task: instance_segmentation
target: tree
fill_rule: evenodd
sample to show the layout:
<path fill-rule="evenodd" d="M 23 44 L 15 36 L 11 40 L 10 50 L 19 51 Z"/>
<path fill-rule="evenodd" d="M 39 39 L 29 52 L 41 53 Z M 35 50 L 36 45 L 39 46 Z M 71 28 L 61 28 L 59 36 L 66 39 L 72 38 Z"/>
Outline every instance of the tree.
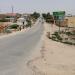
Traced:
<path fill-rule="evenodd" d="M 32 26 L 31 20 L 27 20 L 27 24 L 26 27 L 31 27 L 31 24 Z"/>
<path fill-rule="evenodd" d="M 19 26 L 20 25 L 14 24 L 10 26 L 10 29 L 17 29 Z"/>
<path fill-rule="evenodd" d="M 54 23 L 54 21 L 53 16 L 49 13 L 45 14 L 44 12 L 42 15 L 46 22 L 49 23 Z"/>
<path fill-rule="evenodd" d="M 40 17 L 40 14 L 36 12 L 35 11 L 32 15 L 31 13 L 31 17 L 32 17 L 36 19 Z"/>
<path fill-rule="evenodd" d="M 45 20 L 46 20 L 47 15 L 44 13 L 42 15 Z"/>

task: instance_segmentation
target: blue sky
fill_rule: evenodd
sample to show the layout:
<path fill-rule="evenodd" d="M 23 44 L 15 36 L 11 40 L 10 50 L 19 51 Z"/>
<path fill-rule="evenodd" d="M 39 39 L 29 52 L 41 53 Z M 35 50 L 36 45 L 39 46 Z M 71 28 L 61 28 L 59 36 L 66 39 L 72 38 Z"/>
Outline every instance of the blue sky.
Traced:
<path fill-rule="evenodd" d="M 22 12 L 20 13 L 27 12 L 27 13 L 30 12 L 28 13 L 36 11 L 41 12 L 46 12 L 59 11 L 64 10 L 70 13 L 73 13 L 74 15 L 75 11 L 75 0 L 0 0 L 0 12 L 11 12 L 11 5 L 15 6 L 14 7 L 14 12 Z"/>

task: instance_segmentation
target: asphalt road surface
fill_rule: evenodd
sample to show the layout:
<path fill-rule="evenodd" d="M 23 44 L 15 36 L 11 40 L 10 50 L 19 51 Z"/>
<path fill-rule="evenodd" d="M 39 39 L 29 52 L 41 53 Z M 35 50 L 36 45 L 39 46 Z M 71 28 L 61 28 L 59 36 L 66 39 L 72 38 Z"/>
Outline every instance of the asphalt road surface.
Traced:
<path fill-rule="evenodd" d="M 0 39 L 0 75 L 20 75 L 18 73 L 19 69 L 18 71 L 18 66 L 24 61 L 22 60 L 26 60 L 24 59 L 28 57 L 28 56 L 33 50 L 37 45 L 40 40 L 40 39 L 43 34 L 44 29 L 43 25 L 41 21 L 38 21 L 36 25 L 26 32 L 22 32 L 18 34 L 12 36 L 6 37 Z M 26 73 L 25 75 L 27 75 Z"/>

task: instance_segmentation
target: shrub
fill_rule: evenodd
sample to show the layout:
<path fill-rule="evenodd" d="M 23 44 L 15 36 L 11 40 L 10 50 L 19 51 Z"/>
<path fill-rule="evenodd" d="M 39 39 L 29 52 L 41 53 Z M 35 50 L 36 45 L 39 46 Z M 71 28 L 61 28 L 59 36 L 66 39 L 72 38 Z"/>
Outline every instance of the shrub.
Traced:
<path fill-rule="evenodd" d="M 67 35 L 69 36 L 73 34 L 70 32 L 66 32 L 66 36 Z"/>
<path fill-rule="evenodd" d="M 46 22 L 48 23 L 52 23 L 53 25 L 54 21 L 53 16 L 49 13 L 45 14 L 47 13 L 43 13 L 42 15 Z"/>
<path fill-rule="evenodd" d="M 32 15 L 31 13 L 31 17 L 37 19 L 40 17 L 40 14 L 36 12 L 35 11 Z"/>
<path fill-rule="evenodd" d="M 8 20 L 6 19 L 0 19 L 0 22 L 8 22 Z"/>
<path fill-rule="evenodd" d="M 58 40 L 62 41 L 62 39 L 59 34 L 60 33 L 56 32 L 54 34 Z"/>
<path fill-rule="evenodd" d="M 9 30 L 5 30 L 6 33 L 11 33 L 11 31 Z"/>
<path fill-rule="evenodd" d="M 71 42 L 62 42 L 66 44 L 73 45 L 73 43 Z"/>
<path fill-rule="evenodd" d="M 32 26 L 31 20 L 27 20 L 27 24 L 26 27 L 31 27 L 31 24 Z"/>
<path fill-rule="evenodd" d="M 10 26 L 10 29 L 17 29 L 19 26 L 16 24 L 14 24 Z"/>

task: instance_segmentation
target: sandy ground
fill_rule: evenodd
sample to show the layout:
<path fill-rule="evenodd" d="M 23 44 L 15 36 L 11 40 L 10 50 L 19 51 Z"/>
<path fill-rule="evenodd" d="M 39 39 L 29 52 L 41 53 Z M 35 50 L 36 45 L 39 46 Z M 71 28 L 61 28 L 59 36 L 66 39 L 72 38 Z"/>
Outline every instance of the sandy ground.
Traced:
<path fill-rule="evenodd" d="M 0 35 L 0 39 L 8 37 L 13 36 L 17 34 L 19 34 L 23 32 L 27 32 L 30 28 L 26 28 L 28 29 L 23 29 L 20 31 L 15 31 L 11 33 L 8 34 L 4 33 L 6 34 L 2 33 Z"/>
<path fill-rule="evenodd" d="M 28 62 L 26 64 L 29 69 L 32 70 L 33 74 L 31 75 L 75 75 L 75 46 L 69 45 L 64 44 L 59 42 L 53 41 L 47 38 L 46 35 L 46 33 L 50 30 L 53 34 L 53 30 L 54 31 L 59 28 L 55 28 L 57 27 L 53 25 L 53 26 L 50 25 L 45 23 L 44 26 L 45 26 L 45 30 L 44 35 L 42 40 L 43 44 L 42 48 L 35 53 L 31 59 L 32 60 L 28 60 Z"/>
<path fill-rule="evenodd" d="M 5 38 L 8 37 L 18 34 L 23 33 L 21 32 L 26 32 L 33 27 L 39 22 L 37 20 L 36 24 L 35 22 L 31 28 L 30 27 L 22 29 L 21 31 L 15 31 L 11 33 L 7 34 L 8 33 L 0 33 L 0 39 L 4 38 L 5 36 Z M 8 25 L 12 23 L 8 22 L 5 24 L 9 24 Z"/>

